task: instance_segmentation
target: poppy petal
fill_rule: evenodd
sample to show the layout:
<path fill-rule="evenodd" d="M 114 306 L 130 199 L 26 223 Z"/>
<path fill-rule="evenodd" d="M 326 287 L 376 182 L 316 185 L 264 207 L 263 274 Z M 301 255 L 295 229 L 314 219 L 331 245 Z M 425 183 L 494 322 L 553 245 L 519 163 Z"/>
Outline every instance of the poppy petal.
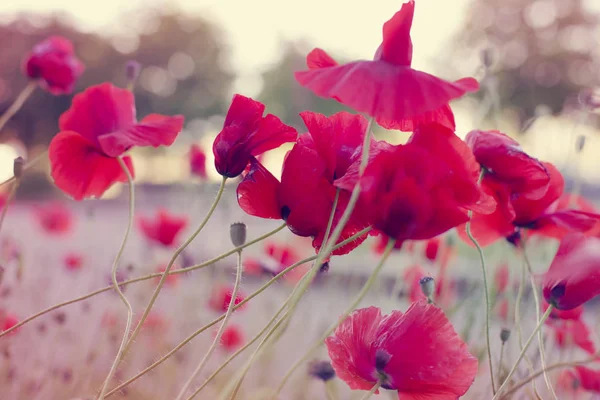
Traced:
<path fill-rule="evenodd" d="M 570 232 L 586 232 L 595 227 L 600 221 L 600 215 L 576 210 L 564 210 L 544 215 L 536 220 L 532 228 L 535 233 L 554 238 L 560 239 Z"/>
<path fill-rule="evenodd" d="M 249 148 L 251 148 L 251 155 L 257 156 L 269 150 L 275 149 L 285 143 L 294 142 L 298 135 L 296 129 L 284 124 L 279 118 L 271 114 L 267 114 L 261 121 L 259 125 L 258 130 L 252 137 L 248 143 Z"/>
<path fill-rule="evenodd" d="M 399 11 L 388 21 L 383 26 L 383 41 L 381 47 L 380 59 L 393 64 L 407 66 L 411 65 L 413 47 L 410 35 L 414 12 L 415 2 L 411 0 L 407 3 L 404 3 Z"/>
<path fill-rule="evenodd" d="M 73 131 L 78 133 L 94 144 L 98 145 L 98 136 L 108 134 L 130 128 L 136 121 L 136 115 L 133 94 L 128 90 L 119 88 L 109 83 L 103 83 L 89 88 L 73 97 L 72 106 L 59 118 L 59 126 L 61 131 Z"/>
<path fill-rule="evenodd" d="M 157 114 L 151 114 L 146 117 L 140 122 L 125 129 L 98 136 L 98 142 L 104 153 L 109 156 L 114 157 L 120 155 L 129 149 L 134 146 L 147 146 L 158 147 L 162 145 L 169 146 L 173 143 L 183 127 L 184 118 L 180 115 L 172 116 L 165 116 Z"/>
<path fill-rule="evenodd" d="M 376 118 L 376 122 L 387 129 L 396 129 L 405 132 L 414 131 L 417 126 L 430 124 L 431 123 L 437 123 L 453 130 L 456 128 L 454 115 L 449 105 L 447 104 L 432 111 L 426 112 L 416 117 L 399 120 L 387 120 L 383 118 Z"/>
<path fill-rule="evenodd" d="M 319 48 L 315 48 L 308 54 L 306 60 L 308 69 L 313 69 L 324 68 L 328 67 L 337 66 L 338 64 L 330 55 L 323 50 Z"/>
<path fill-rule="evenodd" d="M 436 110 L 444 106 L 451 100 L 462 96 L 467 92 L 474 91 L 478 84 L 472 77 L 452 83 L 423 72 L 381 61 L 357 61 L 339 66 L 296 72 L 295 77 L 301 85 L 310 89 L 319 96 L 336 99 L 342 103 L 360 112 L 364 112 L 384 122 L 384 129 L 393 124 L 408 125 L 403 121 L 421 117 L 426 113 Z"/>
<path fill-rule="evenodd" d="M 281 219 L 282 216 L 278 201 L 278 194 L 280 183 L 263 165 L 253 157 L 250 162 L 250 167 L 248 172 L 240 183 L 237 188 L 237 195 L 238 203 L 243 210 L 250 215 L 270 219 Z"/>
<path fill-rule="evenodd" d="M 116 182 L 126 182 L 127 178 L 117 159 L 105 156 L 96 148 L 92 142 L 75 132 L 65 131 L 55 135 L 49 147 L 49 157 L 51 165 L 51 174 L 57 186 L 76 200 L 93 197 L 99 197 Z M 129 157 L 123 157 L 124 161 L 133 175 L 133 167 Z"/>
<path fill-rule="evenodd" d="M 581 387 L 587 391 L 598 393 L 600 393 L 600 371 L 596 371 L 586 367 L 582 366 L 576 366 L 575 369 L 576 369 Z"/>

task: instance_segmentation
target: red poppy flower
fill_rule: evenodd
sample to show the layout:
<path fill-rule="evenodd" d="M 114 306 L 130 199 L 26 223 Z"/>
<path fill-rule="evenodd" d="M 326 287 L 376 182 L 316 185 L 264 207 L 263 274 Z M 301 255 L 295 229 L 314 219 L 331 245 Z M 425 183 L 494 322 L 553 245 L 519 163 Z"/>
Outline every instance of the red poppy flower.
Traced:
<path fill-rule="evenodd" d="M 508 286 L 510 279 L 510 274 L 508 264 L 504 263 L 497 267 L 494 277 L 495 286 L 497 294 L 501 294 L 505 292 Z"/>
<path fill-rule="evenodd" d="M 569 310 L 562 310 L 554 308 L 551 312 L 548 321 L 557 320 L 579 320 L 583 313 L 584 309 L 583 304 L 577 307 Z M 544 299 L 543 301 L 542 312 L 544 312 L 548 309 L 549 305 Z"/>
<path fill-rule="evenodd" d="M 203 179 L 207 179 L 206 160 L 206 155 L 200 146 L 194 143 L 190 148 L 189 157 L 190 170 L 192 174 L 199 177 Z"/>
<path fill-rule="evenodd" d="M 60 235 L 68 233 L 73 228 L 73 216 L 70 210 L 62 203 L 58 202 L 54 202 L 43 206 L 36 207 L 34 212 L 40 226 L 46 233 L 54 235 Z"/>
<path fill-rule="evenodd" d="M 64 263 L 67 270 L 72 271 L 76 271 L 80 270 L 83 266 L 83 257 L 81 254 L 75 253 L 69 253 L 65 256 L 64 261 Z"/>
<path fill-rule="evenodd" d="M 367 121 L 361 116 L 343 112 L 327 117 L 313 112 L 305 112 L 300 114 L 310 133 L 301 136 L 284 160 L 281 183 L 261 164 L 252 158 L 249 172 L 237 188 L 238 202 L 241 208 L 248 214 L 264 218 L 285 220 L 289 229 L 296 235 L 313 238 L 313 247 L 318 250 L 322 243 L 336 194 L 335 179 L 342 177 L 348 172 L 349 166 L 359 158 L 367 125 Z M 362 211 L 364 207 L 358 206 L 345 226 L 339 242 L 357 233 L 370 224 Z M 334 228 L 342 215 L 350 198 L 351 190 L 341 190 L 333 222 Z M 364 241 L 366 235 L 336 250 L 333 254 L 346 254 Z"/>
<path fill-rule="evenodd" d="M 171 145 L 183 127 L 183 116 L 168 117 L 156 114 L 147 115 L 141 122 L 136 122 L 134 98 L 130 91 L 118 88 L 109 83 L 104 83 L 87 89 L 73 98 L 72 106 L 60 117 L 59 126 L 61 131 L 53 139 L 49 147 L 49 155 L 51 166 L 51 173 L 56 185 L 62 190 L 77 200 L 92 197 L 99 197 L 114 183 L 127 181 L 125 173 L 121 168 L 116 158 L 134 146 L 152 146 Z M 133 168 L 129 156 L 123 159 L 133 174 Z"/>
<path fill-rule="evenodd" d="M 6 331 L 7 330 L 13 327 L 19 323 L 19 319 L 18 318 L 15 314 L 8 312 L 0 311 L 0 332 Z M 14 331 L 11 333 L 15 333 L 19 330 L 18 329 Z"/>
<path fill-rule="evenodd" d="M 380 125 L 388 129 L 399 129 L 403 131 L 411 131 L 419 124 L 437 122 L 451 129 L 455 128 L 454 116 L 448 104 L 453 99 L 461 97 L 467 92 L 473 92 L 479 89 L 477 81 L 472 78 L 466 78 L 453 82 L 448 82 L 429 74 L 411 68 L 412 52 L 412 44 L 410 34 L 414 11 L 415 0 L 409 0 L 383 27 L 383 41 L 376 53 L 373 61 L 362 60 L 340 65 L 322 49 L 314 49 L 307 57 L 308 70 L 295 73 L 296 80 L 319 96 L 334 99 L 356 110 L 373 116 Z"/>
<path fill-rule="evenodd" d="M 220 286 L 215 288 L 212 292 L 209 301 L 209 305 L 214 311 L 221 312 L 225 312 L 228 308 L 232 298 L 233 291 L 233 287 L 224 286 Z M 238 291 L 234 304 L 237 305 L 243 301 L 245 297 Z"/>
<path fill-rule="evenodd" d="M 571 346 L 575 346 L 583 350 L 589 354 L 595 354 L 596 350 L 595 346 L 591 338 L 591 332 L 583 320 L 552 320 L 549 324 L 554 330 L 556 344 L 562 348 L 570 348 Z"/>
<path fill-rule="evenodd" d="M 467 221 L 469 209 L 484 212 L 491 212 L 494 208 L 493 200 L 482 192 L 477 182 L 479 174 L 479 166 L 467 145 L 450 130 L 440 125 L 434 124 L 417 127 L 406 145 L 392 146 L 386 143 L 378 142 L 361 181 L 361 198 L 365 204 L 364 208 L 376 229 L 396 240 L 398 246 L 405 240 L 420 240 L 429 239 Z M 353 172 L 337 180 L 335 185 L 348 191 L 353 188 L 358 177 L 357 168 L 353 168 Z"/>
<path fill-rule="evenodd" d="M 532 232 L 559 239 L 570 232 L 586 232 L 595 227 L 600 219 L 600 215 L 580 210 L 567 209 L 568 204 L 560 200 L 564 190 L 565 182 L 561 174 L 554 165 L 544 162 L 543 165 L 547 170 L 550 177 L 549 185 L 544 195 L 537 199 L 532 199 L 509 190 L 507 185 L 495 179 L 483 180 L 482 185 L 483 189 L 495 198 L 498 205 L 495 212 L 485 215 L 474 213 L 471 222 L 471 230 L 473 235 L 482 246 L 490 244 L 500 239 L 513 235 L 518 228 L 525 228 Z M 459 234 L 464 241 L 471 243 L 466 235 L 464 225 L 459 230 Z"/>
<path fill-rule="evenodd" d="M 372 307 L 356 310 L 336 329 L 333 335 L 326 339 L 326 344 L 336 375 L 355 390 L 370 390 L 379 380 L 383 381 L 382 388 L 397 390 L 400 399 L 415 400 L 455 400 L 467 392 L 477 373 L 477 359 L 469 353 L 467 346 L 456 333 L 451 324 L 442 311 L 434 305 L 423 302 L 412 303 L 404 315 L 399 310 L 383 317 L 379 308 Z"/>
<path fill-rule="evenodd" d="M 70 94 L 73 90 L 78 79 L 84 71 L 84 66 L 75 55 L 72 43 L 66 38 L 59 36 L 53 36 L 36 45 L 24 61 L 23 68 L 24 72 L 30 79 L 39 80 L 41 86 L 46 90 L 55 95 L 66 94 Z"/>
<path fill-rule="evenodd" d="M 233 98 L 225 120 L 223 128 L 213 143 L 213 150 L 217 172 L 223 176 L 232 178 L 241 175 L 253 156 L 257 156 L 267 151 L 278 147 L 287 142 L 293 142 L 297 137 L 297 131 L 293 128 L 282 123 L 279 118 L 271 114 L 263 117 L 265 106 L 261 103 L 250 98 L 237 94 Z"/>
<path fill-rule="evenodd" d="M 496 304 L 495 309 L 495 313 L 499 319 L 505 322 L 509 321 L 508 320 L 509 308 L 509 303 L 507 298 L 503 298 Z"/>
<path fill-rule="evenodd" d="M 433 262 L 435 262 L 438 256 L 442 240 L 438 236 L 427 241 L 425 245 L 425 249 L 424 254 L 427 259 Z"/>
<path fill-rule="evenodd" d="M 162 245 L 168 247 L 176 245 L 176 240 L 177 236 L 188 224 L 188 216 L 177 216 L 172 214 L 166 210 L 160 208 L 157 212 L 154 218 L 144 217 L 138 217 L 138 224 L 139 228 L 148 240 Z"/>
<path fill-rule="evenodd" d="M 575 369 L 579 378 L 579 382 L 582 388 L 589 392 L 600 393 L 600 371 L 593 370 L 589 368 L 582 366 L 576 366 Z"/>
<path fill-rule="evenodd" d="M 244 340 L 244 336 L 241 327 L 234 325 L 228 325 L 224 330 L 221 337 L 220 343 L 222 348 L 227 351 L 232 351 L 236 350 L 243 344 Z"/>
<path fill-rule="evenodd" d="M 588 237 L 580 233 L 566 235 L 561 242 L 556 255 L 544 277 L 543 284 L 543 295 L 547 302 L 562 310 L 568 310 L 578 307 L 600 293 L 600 238 Z"/>

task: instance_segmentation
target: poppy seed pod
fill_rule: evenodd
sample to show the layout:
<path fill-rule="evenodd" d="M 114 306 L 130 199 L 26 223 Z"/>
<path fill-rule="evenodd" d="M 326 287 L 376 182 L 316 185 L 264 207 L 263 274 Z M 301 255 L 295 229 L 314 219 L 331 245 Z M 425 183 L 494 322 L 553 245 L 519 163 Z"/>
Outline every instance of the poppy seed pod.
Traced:
<path fill-rule="evenodd" d="M 314 361 L 309 367 L 309 375 L 313 377 L 321 380 L 326 382 L 332 379 L 336 376 L 335 372 L 329 361 Z"/>
<path fill-rule="evenodd" d="M 14 178 L 19 179 L 22 177 L 24 169 L 24 160 L 22 157 L 18 157 L 14 159 L 13 170 Z"/>
<path fill-rule="evenodd" d="M 586 136 L 582 135 L 580 135 L 577 137 L 576 146 L 576 152 L 578 153 L 582 152 L 582 151 L 584 148 L 586 140 Z"/>
<path fill-rule="evenodd" d="M 419 283 L 422 291 L 425 296 L 429 299 L 431 299 L 433 294 L 435 290 L 435 280 L 431 277 L 426 276 L 420 279 Z"/>
<path fill-rule="evenodd" d="M 247 233 L 246 225 L 242 222 L 237 222 L 230 225 L 230 237 L 233 245 L 236 247 L 242 246 L 246 241 L 246 231 Z"/>
<path fill-rule="evenodd" d="M 510 336 L 510 330 L 506 328 L 503 328 L 500 333 L 500 338 L 502 342 L 503 343 L 507 342 Z"/>
<path fill-rule="evenodd" d="M 141 64 L 138 62 L 134 60 L 129 60 L 126 64 L 125 70 L 126 78 L 129 83 L 132 83 L 136 81 L 140 74 L 141 68 Z"/>

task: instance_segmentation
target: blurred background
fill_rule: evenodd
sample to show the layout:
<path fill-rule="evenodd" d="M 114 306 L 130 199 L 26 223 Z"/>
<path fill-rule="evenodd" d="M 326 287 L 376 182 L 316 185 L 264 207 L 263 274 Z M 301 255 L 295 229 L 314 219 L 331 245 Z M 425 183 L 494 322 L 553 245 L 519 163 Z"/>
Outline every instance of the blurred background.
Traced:
<path fill-rule="evenodd" d="M 208 152 L 209 175 L 216 178 L 210 154 L 211 141 L 220 129 L 229 102 L 234 92 L 254 97 L 265 103 L 269 111 L 303 131 L 298 113 L 307 109 L 329 114 L 344 109 L 337 102 L 318 98 L 295 83 L 292 72 L 305 68 L 304 57 L 313 47 L 322 47 L 341 60 L 371 58 L 381 39 L 381 26 L 402 5 L 400 0 L 381 0 L 367 6 L 362 2 L 306 0 L 302 2 L 219 0 L 133 1 L 106 0 L 92 5 L 72 0 L 27 0 L 0 3 L 0 113 L 8 107 L 26 83 L 20 72 L 21 61 L 34 44 L 55 33 L 73 40 L 77 53 L 87 68 L 75 92 L 104 81 L 125 85 L 124 66 L 128 60 L 137 60 L 143 67 L 135 92 L 139 116 L 153 112 L 186 116 L 186 129 L 172 148 L 134 153 L 138 183 L 180 184 L 190 179 L 186 153 L 191 143 L 198 143 Z M 596 133 L 599 121 L 596 115 L 582 111 L 577 98 L 582 89 L 599 86 L 600 1 L 587 0 L 419 0 L 413 26 L 414 57 L 413 66 L 449 79 L 475 75 L 483 84 L 481 93 L 454 103 L 459 136 L 474 128 L 496 128 L 518 139 L 535 156 L 556 163 L 569 180 L 581 179 L 585 193 L 595 198 L 593 184 L 600 176 L 595 157 L 600 145 Z M 43 150 L 57 130 L 57 117 L 69 107 L 71 96 L 54 97 L 39 90 L 0 133 L 0 181 L 11 175 L 14 155 L 31 158 Z M 25 196 L 53 190 L 47 175 L 47 165 L 39 164 L 35 174 L 29 174 L 19 194 Z M 267 156 L 267 164 L 277 176 L 285 148 Z M 389 141 L 402 142 L 409 136 L 398 132 L 378 132 Z M 481 53 L 488 49 L 493 65 L 487 72 L 482 68 Z M 574 158 L 576 137 L 586 136 L 585 150 Z M 107 196 L 119 193 L 118 187 Z"/>

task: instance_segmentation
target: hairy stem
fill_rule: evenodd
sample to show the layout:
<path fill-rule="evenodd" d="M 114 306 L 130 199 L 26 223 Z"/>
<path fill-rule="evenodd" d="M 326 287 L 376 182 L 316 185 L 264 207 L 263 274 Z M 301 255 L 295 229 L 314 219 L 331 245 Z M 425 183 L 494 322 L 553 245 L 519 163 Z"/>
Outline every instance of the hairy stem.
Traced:
<path fill-rule="evenodd" d="M 15 100 L 11 105 L 0 117 L 0 132 L 5 125 L 22 107 L 26 101 L 31 95 L 37 87 L 37 81 L 30 81 L 20 93 Z"/>

